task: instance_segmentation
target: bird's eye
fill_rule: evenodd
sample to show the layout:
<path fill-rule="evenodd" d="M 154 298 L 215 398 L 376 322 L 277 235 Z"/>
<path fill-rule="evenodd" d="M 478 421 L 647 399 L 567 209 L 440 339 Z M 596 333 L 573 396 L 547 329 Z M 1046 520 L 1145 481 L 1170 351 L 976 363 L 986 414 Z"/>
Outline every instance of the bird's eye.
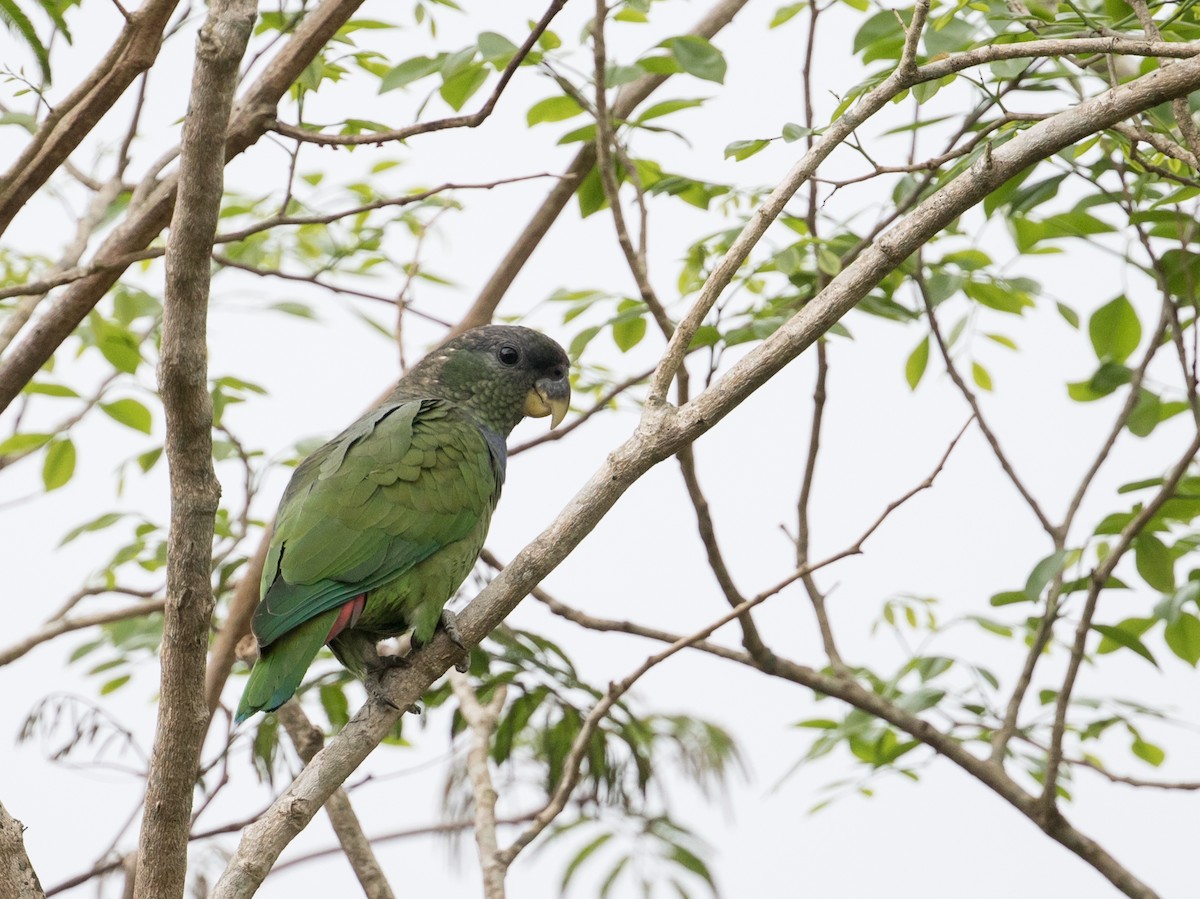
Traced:
<path fill-rule="evenodd" d="M 499 348 L 497 352 L 497 357 L 501 363 L 508 366 L 512 366 L 517 364 L 520 358 L 520 353 L 515 347 L 508 345 L 504 345 Z"/>

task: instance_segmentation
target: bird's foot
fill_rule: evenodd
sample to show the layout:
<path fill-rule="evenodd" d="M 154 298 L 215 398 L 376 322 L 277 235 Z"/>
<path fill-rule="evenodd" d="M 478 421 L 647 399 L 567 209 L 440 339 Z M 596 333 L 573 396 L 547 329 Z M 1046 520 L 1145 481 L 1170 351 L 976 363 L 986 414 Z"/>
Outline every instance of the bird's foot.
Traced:
<path fill-rule="evenodd" d="M 411 667 L 408 659 L 402 656 L 388 655 L 380 655 L 369 668 L 364 681 L 370 699 L 377 703 L 396 710 L 400 709 L 387 695 L 384 684 L 384 680 L 388 672 L 397 669 L 405 669 Z M 404 711 L 420 715 L 421 710 L 418 705 L 414 704 L 407 707 Z"/>
<path fill-rule="evenodd" d="M 411 663 L 404 655 L 379 655 L 376 663 L 374 667 L 379 672 L 383 672 L 394 669 L 403 669 L 411 667 Z"/>
<path fill-rule="evenodd" d="M 459 673 L 466 673 L 469 669 L 469 649 L 463 640 L 457 624 L 457 615 L 450 610 L 445 608 L 441 611 L 440 620 L 440 625 L 450 641 L 463 652 L 463 656 L 453 665 Z"/>
<path fill-rule="evenodd" d="M 454 665 L 455 669 L 461 673 L 469 671 L 469 648 L 464 641 L 457 624 L 457 615 L 448 609 L 443 609 L 440 614 L 438 626 L 447 636 L 450 641 L 463 652 L 463 656 Z M 421 648 L 425 643 L 416 639 L 415 633 L 411 639 L 411 646 L 414 651 Z"/>

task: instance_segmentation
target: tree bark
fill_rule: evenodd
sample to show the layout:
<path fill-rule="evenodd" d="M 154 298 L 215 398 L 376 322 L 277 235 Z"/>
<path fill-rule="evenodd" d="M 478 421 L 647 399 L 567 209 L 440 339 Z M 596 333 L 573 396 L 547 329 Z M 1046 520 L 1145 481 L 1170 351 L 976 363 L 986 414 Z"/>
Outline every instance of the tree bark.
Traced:
<path fill-rule="evenodd" d="M 356 813 L 345 790 L 339 787 L 325 803 L 326 812 L 344 853 L 356 875 L 367 899 L 395 899 L 394 894 L 373 851 L 370 839 L 366 837 Z M 309 721 L 297 698 L 293 697 L 277 711 L 278 719 L 287 731 L 300 757 L 306 765 L 324 745 L 324 734 Z"/>
<path fill-rule="evenodd" d="M 212 405 L 207 383 L 207 310 L 211 275 L 210 260 L 223 190 L 225 139 L 238 72 L 256 17 L 256 0 L 213 0 L 198 38 L 188 114 L 184 125 L 180 166 L 180 187 L 166 255 L 167 274 L 159 380 L 167 427 L 166 449 L 171 483 L 171 510 L 159 712 L 140 839 L 134 896 L 138 899 L 178 899 L 184 892 L 191 807 L 201 748 L 209 719 L 204 686 L 209 627 L 213 603 L 210 575 L 214 521 L 220 494 L 212 463 Z"/>
<path fill-rule="evenodd" d="M 4 807 L 0 804 L 0 896 L 4 899 L 44 899 L 44 892 L 35 871 L 26 854 L 23 839 L 24 826 L 9 814 Z"/>

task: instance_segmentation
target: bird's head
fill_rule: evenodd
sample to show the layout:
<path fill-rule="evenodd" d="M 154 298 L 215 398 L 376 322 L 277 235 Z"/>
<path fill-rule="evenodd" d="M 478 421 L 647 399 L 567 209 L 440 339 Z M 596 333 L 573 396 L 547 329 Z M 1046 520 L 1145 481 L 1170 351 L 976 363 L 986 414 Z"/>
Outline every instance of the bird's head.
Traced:
<path fill-rule="evenodd" d="M 406 393 L 415 391 L 460 403 L 485 425 L 506 437 L 523 416 L 551 417 L 551 427 L 557 426 L 566 414 L 570 401 L 569 359 L 560 345 L 539 332 L 520 326 L 490 325 L 469 330 L 447 342 L 429 354 L 401 382 L 400 389 Z"/>

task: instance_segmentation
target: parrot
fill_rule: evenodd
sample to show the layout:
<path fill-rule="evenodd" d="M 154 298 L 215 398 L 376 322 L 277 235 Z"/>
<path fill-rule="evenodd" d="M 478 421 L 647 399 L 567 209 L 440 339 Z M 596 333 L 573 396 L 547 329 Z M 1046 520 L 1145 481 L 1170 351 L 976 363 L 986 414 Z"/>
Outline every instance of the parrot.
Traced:
<path fill-rule="evenodd" d="M 443 607 L 472 570 L 483 545 L 505 476 L 508 435 L 523 417 L 550 417 L 551 429 L 562 421 L 570 402 L 569 358 L 559 344 L 535 330 L 520 326 L 490 325 L 468 330 L 432 351 L 400 379 L 388 397 L 306 458 L 295 470 L 281 500 L 260 583 L 260 600 L 251 624 L 259 650 L 234 718 L 239 724 L 258 711 L 273 711 L 293 696 L 313 659 L 326 643 L 343 666 L 369 685 L 389 668 L 406 665 L 402 657 L 379 655 L 377 642 L 411 631 L 414 647 L 429 642 L 439 626 L 465 651 L 451 612 Z"/>

